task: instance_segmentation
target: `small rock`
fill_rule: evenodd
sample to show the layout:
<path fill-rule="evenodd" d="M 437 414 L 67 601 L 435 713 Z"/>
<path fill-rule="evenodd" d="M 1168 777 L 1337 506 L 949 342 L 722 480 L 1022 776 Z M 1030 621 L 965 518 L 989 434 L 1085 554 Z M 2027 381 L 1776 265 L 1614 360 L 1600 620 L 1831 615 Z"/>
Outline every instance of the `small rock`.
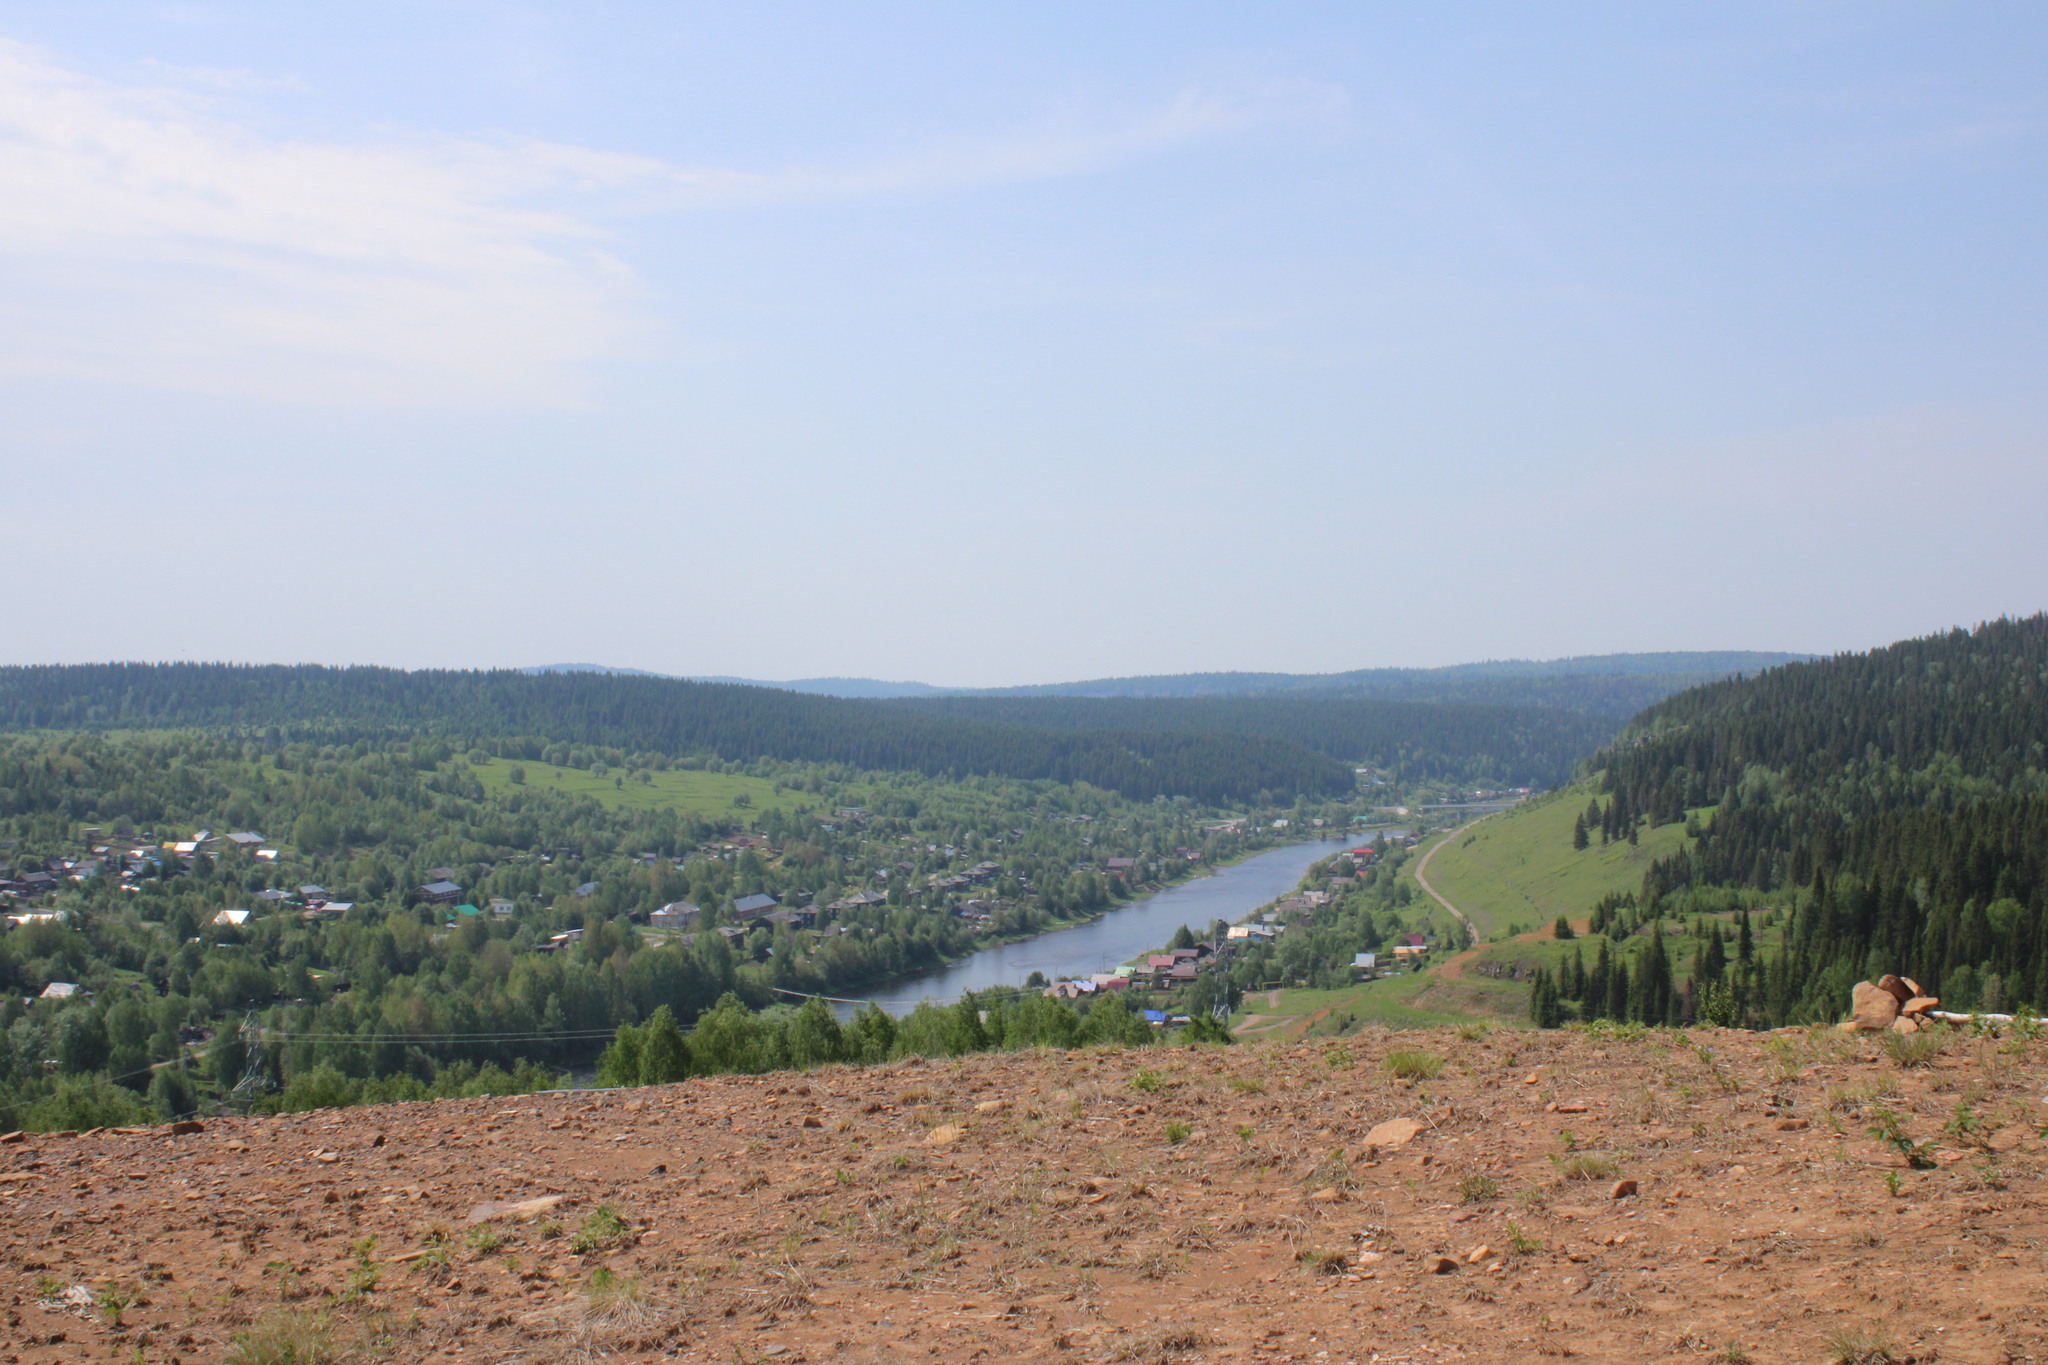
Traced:
<path fill-rule="evenodd" d="M 1368 1147 L 1397 1148 L 1405 1145 L 1425 1130 L 1425 1125 L 1415 1119 L 1403 1117 L 1382 1122 L 1366 1133 L 1364 1141 Z"/>
<path fill-rule="evenodd" d="M 1910 988 L 1901 978 L 1887 973 L 1876 982 L 1878 988 L 1892 995 L 1900 1005 L 1919 993 L 1916 989 Z"/>
<path fill-rule="evenodd" d="M 800 1127 L 806 1129 L 822 1129 L 824 1125 L 819 1117 L 815 1115 L 804 1115 L 800 1123 Z"/>
<path fill-rule="evenodd" d="M 1459 1267 L 1459 1262 L 1452 1257 L 1441 1255 L 1425 1259 L 1426 1272 L 1435 1275 L 1446 1275 L 1454 1273 Z"/>
<path fill-rule="evenodd" d="M 1323 1187 L 1316 1190 L 1308 1196 L 1310 1202 L 1319 1203 L 1332 1203 L 1341 1202 L 1343 1198 L 1342 1192 L 1334 1187 Z"/>
<path fill-rule="evenodd" d="M 1355 1254 L 1352 1259 L 1355 1266 L 1369 1266 L 1378 1264 L 1386 1260 L 1385 1253 L 1374 1251 L 1364 1251 Z"/>
<path fill-rule="evenodd" d="M 1559 1102 L 1552 1106 L 1555 1112 L 1563 1114 L 1581 1114 L 1587 1112 L 1588 1107 L 1584 1102 Z"/>
<path fill-rule="evenodd" d="M 339 1161 L 338 1153 L 327 1151 L 315 1151 L 314 1156 L 315 1160 L 323 1164 L 333 1164 Z"/>
<path fill-rule="evenodd" d="M 168 1125 L 167 1132 L 172 1136 L 192 1135 L 204 1132 L 204 1124 L 197 1120 L 180 1120 Z"/>
<path fill-rule="evenodd" d="M 925 1146 L 944 1146 L 956 1143 L 964 1137 L 965 1129 L 957 1125 L 942 1125 L 933 1129 L 922 1142 Z"/>
<path fill-rule="evenodd" d="M 1803 1131 L 1810 1127 L 1810 1120 L 1803 1118 L 1786 1118 L 1778 1121 L 1775 1127 L 1777 1131 L 1786 1132 Z"/>
<path fill-rule="evenodd" d="M 1528 1085 L 1534 1085 L 1539 1083 L 1539 1072 L 1532 1071 L 1528 1076 L 1524 1078 L 1523 1084 Z"/>
<path fill-rule="evenodd" d="M 1916 997 L 1923 995 L 1922 989 L 1918 983 L 1909 977 L 1900 976 L 1899 980 L 1907 987 L 1911 995 Z"/>
<path fill-rule="evenodd" d="M 386 1145 L 386 1135 L 382 1133 L 377 1133 L 373 1135 L 368 1144 L 371 1148 L 380 1148 Z"/>
<path fill-rule="evenodd" d="M 1900 999 L 1878 985 L 1861 981 L 1854 988 L 1852 994 L 1852 1009 L 1853 1021 L 1857 1028 L 1864 1031 L 1881 1031 L 1889 1027 L 1897 1016 Z"/>
<path fill-rule="evenodd" d="M 1638 1192 L 1638 1183 L 1634 1178 L 1618 1180 L 1610 1189 L 1610 1199 L 1617 1200 L 1636 1196 Z"/>
<path fill-rule="evenodd" d="M 1921 1023 L 1916 1019 L 1909 1016 L 1902 1015 L 1894 1019 L 1890 1027 L 1893 1032 L 1904 1034 L 1916 1033 L 1921 1030 Z"/>
<path fill-rule="evenodd" d="M 1491 1258 L 1493 1253 L 1490 1247 L 1482 1244 L 1471 1248 L 1465 1253 L 1464 1260 L 1466 1265 L 1476 1265 Z"/>
<path fill-rule="evenodd" d="M 1008 1100 L 996 1099 L 976 1103 L 974 1107 L 974 1113 L 981 1115 L 991 1115 L 1003 1113 L 1010 1107 Z"/>
<path fill-rule="evenodd" d="M 477 1205 L 470 1211 L 468 1221 L 473 1224 L 500 1217 L 529 1218 L 552 1210 L 566 1200 L 565 1195 L 546 1195 L 520 1201 L 487 1203 Z"/>
<path fill-rule="evenodd" d="M 1915 995 L 1902 1006 L 1901 1013 L 1905 1015 L 1921 1015 L 1931 1012 L 1939 1005 L 1940 1001 L 1938 997 Z"/>
<path fill-rule="evenodd" d="M 0 1134 L 0 1144 L 14 1144 L 24 1142 L 27 1135 L 24 1131 L 16 1130 Z"/>

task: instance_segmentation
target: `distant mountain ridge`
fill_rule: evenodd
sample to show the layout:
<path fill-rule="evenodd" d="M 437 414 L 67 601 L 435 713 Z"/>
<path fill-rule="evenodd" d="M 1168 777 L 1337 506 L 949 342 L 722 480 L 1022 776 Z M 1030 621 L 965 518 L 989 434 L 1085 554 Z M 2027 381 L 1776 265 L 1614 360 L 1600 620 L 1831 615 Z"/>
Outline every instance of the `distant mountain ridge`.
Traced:
<path fill-rule="evenodd" d="M 1810 654 L 1757 651 L 1676 651 L 1578 656 L 1549 660 L 1493 660 L 1433 668 L 1376 668 L 1326 674 L 1227 672 L 1149 675 L 994 688 L 943 687 L 920 682 L 841 677 L 767 681 L 725 676 L 693 676 L 692 681 L 745 684 L 829 696 L 870 699 L 967 697 L 1201 698 L 1286 696 L 1301 698 L 1441 702 L 1472 705 L 1540 706 L 1624 718 L 1687 688 L 1815 658 Z M 527 668 L 524 672 L 590 672 L 650 676 L 672 676 L 592 664 L 556 664 Z"/>

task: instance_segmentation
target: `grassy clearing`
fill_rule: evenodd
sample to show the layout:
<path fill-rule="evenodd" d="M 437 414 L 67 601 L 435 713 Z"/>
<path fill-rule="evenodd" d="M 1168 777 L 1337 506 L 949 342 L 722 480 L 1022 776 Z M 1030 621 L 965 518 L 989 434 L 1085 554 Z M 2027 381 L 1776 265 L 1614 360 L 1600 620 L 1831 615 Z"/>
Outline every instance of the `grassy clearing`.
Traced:
<path fill-rule="evenodd" d="M 614 809 L 653 810 L 672 807 L 682 814 L 743 818 L 768 809 L 795 810 L 817 805 L 819 798 L 805 793 L 777 792 L 768 779 L 691 770 L 654 771 L 647 774 L 644 782 L 629 774 L 612 772 L 600 777 L 584 770 L 537 762 L 495 759 L 473 769 L 486 791 L 499 796 L 515 790 L 512 769 L 523 768 L 526 788 L 586 796 Z"/>
<path fill-rule="evenodd" d="M 1469 916 L 1483 938 L 1505 933 L 1514 925 L 1526 930 L 1551 923 L 1560 914 L 1582 919 L 1605 894 L 1639 890 L 1644 872 L 1654 860 L 1682 849 L 1686 843 L 1682 824 L 1642 830 L 1637 848 L 1620 839 L 1603 848 L 1596 834 L 1586 851 L 1572 850 L 1573 819 L 1584 810 L 1594 792 L 1586 783 L 1485 819 L 1466 833 L 1454 835 L 1432 860 L 1426 873 L 1434 887 Z"/>

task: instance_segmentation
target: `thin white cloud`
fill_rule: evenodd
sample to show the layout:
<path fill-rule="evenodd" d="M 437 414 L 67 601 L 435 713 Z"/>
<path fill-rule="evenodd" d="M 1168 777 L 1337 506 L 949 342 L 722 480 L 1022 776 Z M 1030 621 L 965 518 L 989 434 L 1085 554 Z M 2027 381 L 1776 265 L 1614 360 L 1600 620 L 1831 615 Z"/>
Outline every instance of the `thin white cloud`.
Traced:
<path fill-rule="evenodd" d="M 1280 87 L 1228 95 L 1192 91 L 1151 112 L 1117 121 L 1068 116 L 1015 136 L 959 143 L 860 166 L 759 172 L 680 166 L 650 157 L 554 143 L 393 134 L 346 143 L 271 136 L 246 111 L 190 87 L 257 89 L 262 81 L 245 73 L 164 73 L 182 83 L 119 85 L 78 75 L 22 45 L 0 41 L 0 331 L 0 373 L 143 383 L 195 391 L 365 404 L 559 405 L 579 403 L 592 364 L 629 347 L 646 324 L 646 298 L 601 219 L 626 207 L 671 211 L 812 203 L 1084 173 L 1262 122 L 1326 117 L 1342 98 L 1327 89 Z"/>

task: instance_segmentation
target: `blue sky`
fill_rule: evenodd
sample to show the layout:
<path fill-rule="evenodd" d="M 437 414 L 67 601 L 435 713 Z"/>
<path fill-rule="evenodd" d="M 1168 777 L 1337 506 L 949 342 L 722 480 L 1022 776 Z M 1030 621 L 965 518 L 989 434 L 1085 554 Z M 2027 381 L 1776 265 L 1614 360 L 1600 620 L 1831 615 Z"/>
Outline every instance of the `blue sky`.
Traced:
<path fill-rule="evenodd" d="M 10 497 L 8 661 L 183 657 L 472 666 L 584 659 L 669 671 L 787 677 L 843 673 L 973 685 L 1225 668 L 1320 670 L 1639 649 L 1846 649 L 2045 605 L 2044 13 L 2029 5 L 1303 5 L 71 4 L 0 5 L 0 457 Z"/>

